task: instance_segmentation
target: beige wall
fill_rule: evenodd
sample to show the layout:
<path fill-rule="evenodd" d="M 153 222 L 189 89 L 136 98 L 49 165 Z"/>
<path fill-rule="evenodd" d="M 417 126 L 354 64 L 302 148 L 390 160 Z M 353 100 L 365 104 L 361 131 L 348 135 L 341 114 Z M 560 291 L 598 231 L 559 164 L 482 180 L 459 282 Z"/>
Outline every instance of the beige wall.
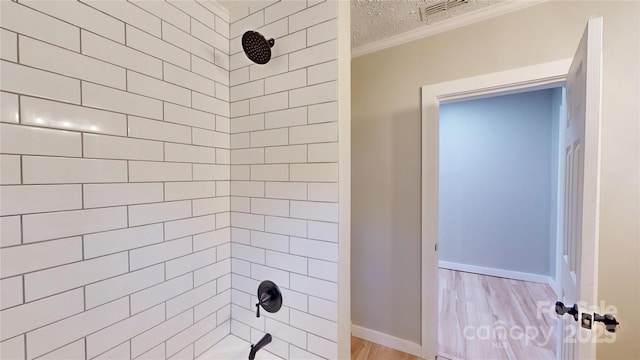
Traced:
<path fill-rule="evenodd" d="M 592 16 L 604 16 L 604 59 L 600 228 L 599 299 L 617 307 L 622 327 L 614 344 L 602 344 L 597 347 L 598 358 L 640 359 L 640 272 L 639 181 L 640 159 L 640 88 L 640 2 L 554 1 L 535 6 L 521 11 L 353 59 L 352 73 L 352 320 L 354 324 L 420 343 L 420 86 L 572 57 L 588 19 Z"/>

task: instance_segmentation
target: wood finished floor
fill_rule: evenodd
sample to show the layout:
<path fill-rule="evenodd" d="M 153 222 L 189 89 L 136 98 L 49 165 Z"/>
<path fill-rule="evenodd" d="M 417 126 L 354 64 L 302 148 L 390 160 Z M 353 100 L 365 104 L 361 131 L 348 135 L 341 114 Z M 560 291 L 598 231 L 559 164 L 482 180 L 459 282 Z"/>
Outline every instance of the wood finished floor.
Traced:
<path fill-rule="evenodd" d="M 477 329 L 482 326 L 487 330 L 499 330 L 501 326 L 507 330 L 516 327 L 522 328 L 535 327 L 539 333 L 549 334 L 556 324 L 547 317 L 536 319 L 536 301 L 555 301 L 555 294 L 548 285 L 443 269 L 439 269 L 439 355 L 453 360 L 498 359 L 555 359 L 556 338 L 554 332 L 546 344 L 542 345 L 544 337 L 540 335 L 533 341 L 525 342 L 525 337 L 518 339 L 507 335 L 505 339 L 497 339 L 493 336 L 484 336 L 486 332 Z M 463 331 L 469 325 L 475 327 L 467 331 L 469 336 L 465 337 Z M 534 331 L 529 331 L 533 338 Z M 476 339 L 470 339 L 475 335 Z M 486 340 L 477 339 L 482 337 Z"/>
<path fill-rule="evenodd" d="M 419 358 L 409 354 L 374 343 L 352 336 L 351 339 L 351 359 L 354 360 L 419 360 Z"/>

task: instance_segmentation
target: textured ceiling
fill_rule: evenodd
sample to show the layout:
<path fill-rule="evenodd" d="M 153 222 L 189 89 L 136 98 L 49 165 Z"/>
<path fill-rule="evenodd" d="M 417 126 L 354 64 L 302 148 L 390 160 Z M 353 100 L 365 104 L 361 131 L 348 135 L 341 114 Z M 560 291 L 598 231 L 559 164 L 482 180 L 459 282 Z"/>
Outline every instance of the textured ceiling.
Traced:
<path fill-rule="evenodd" d="M 471 0 L 466 4 L 429 16 L 422 21 L 420 10 L 443 0 L 351 0 L 351 46 L 354 48 L 412 30 L 423 27 L 492 5 L 507 0 Z"/>
<path fill-rule="evenodd" d="M 423 27 L 498 3 L 512 0 L 469 0 L 469 4 L 464 4 L 442 12 L 421 19 L 420 10 L 427 6 L 447 0 L 351 0 L 351 46 L 354 48 L 412 30 Z M 262 7 L 274 1 L 256 0 L 251 1 L 241 0 L 209 0 L 221 3 L 232 12 L 249 7 Z"/>

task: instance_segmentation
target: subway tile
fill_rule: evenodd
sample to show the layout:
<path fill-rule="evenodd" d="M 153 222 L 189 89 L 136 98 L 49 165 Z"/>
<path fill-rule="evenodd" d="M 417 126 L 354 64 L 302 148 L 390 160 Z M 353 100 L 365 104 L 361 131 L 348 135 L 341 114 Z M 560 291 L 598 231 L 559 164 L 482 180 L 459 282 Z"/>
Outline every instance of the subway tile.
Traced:
<path fill-rule="evenodd" d="M 232 102 L 229 104 L 230 112 L 230 116 L 235 118 L 244 116 L 249 115 L 249 100 L 242 100 L 244 101 Z"/>
<path fill-rule="evenodd" d="M 201 286 L 197 287 L 178 296 L 167 301 L 166 308 L 167 317 L 170 318 L 216 295 L 217 291 L 216 282 L 212 281 Z"/>
<path fill-rule="evenodd" d="M 243 260 L 236 258 L 232 258 L 232 273 L 250 277 L 251 275 L 251 262 Z M 248 294 L 235 290 L 233 290 L 232 295 L 232 300 L 234 304 L 240 305 L 246 307 L 251 307 L 250 302 Z"/>
<path fill-rule="evenodd" d="M 97 356 L 92 360 L 104 360 L 125 359 L 131 359 L 130 352 L 130 343 L 131 342 L 127 341 Z"/>
<path fill-rule="evenodd" d="M 14 123 L 18 123 L 20 121 L 19 112 L 18 99 L 18 95 L 4 92 L 0 92 L 0 122 Z M 7 31 L 0 29 L 3 34 Z M 6 45 L 3 42 L 2 46 Z M 4 48 L 1 50 L 4 51 Z"/>
<path fill-rule="evenodd" d="M 0 154 L 0 184 L 4 185 L 21 184 L 21 157 L 18 155 L 8 155 Z"/>
<path fill-rule="evenodd" d="M 241 338 L 246 341 L 249 342 L 251 341 L 250 334 L 251 328 L 247 325 L 243 323 L 237 321 L 232 318 L 231 321 L 231 334 Z"/>
<path fill-rule="evenodd" d="M 338 242 L 338 224 L 336 223 L 309 221 L 308 224 L 308 238 L 322 240 L 327 241 Z"/>
<path fill-rule="evenodd" d="M 191 17 L 196 20 L 205 25 L 209 28 L 214 29 L 214 14 L 202 6 L 198 3 L 194 1 L 187 1 L 189 2 L 178 0 L 168 0 L 170 4 L 178 8 Z"/>
<path fill-rule="evenodd" d="M 290 359 L 295 359 L 316 360 L 323 360 L 324 358 L 308 352 L 299 348 L 295 346 L 291 345 L 290 348 Z"/>
<path fill-rule="evenodd" d="M 277 45 L 272 50 L 272 57 L 278 57 L 282 55 L 288 54 L 298 50 L 303 49 L 307 46 L 306 43 L 307 39 L 306 30 L 300 30 L 302 31 L 292 32 L 288 35 L 277 39 Z"/>
<path fill-rule="evenodd" d="M 229 103 L 225 101 L 209 96 L 196 92 L 192 92 L 192 106 L 193 108 L 209 112 L 218 115 L 229 117 L 230 114 Z"/>
<path fill-rule="evenodd" d="M 4 340 L 40 327 L 60 320 L 72 315 L 82 312 L 84 309 L 82 288 L 70 291 L 2 311 L 1 315 L 3 320 L 0 323 L 1 334 L 0 339 Z"/>
<path fill-rule="evenodd" d="M 250 64 L 250 80 L 252 81 L 264 78 L 283 73 L 285 73 L 290 70 L 289 67 L 289 56 L 283 56 L 275 57 L 273 54 L 268 66 L 265 66 L 257 64 Z"/>
<path fill-rule="evenodd" d="M 23 297 L 23 284 L 21 275 L 15 277 L 7 278 L 0 280 L 0 310 L 2 310 L 22 304 L 24 302 Z M 0 250 L 0 254 L 3 252 Z"/>
<path fill-rule="evenodd" d="M 251 131 L 260 130 L 264 129 L 264 124 L 265 114 L 258 114 L 256 115 L 245 116 L 239 117 L 234 117 L 231 121 L 231 133 L 235 133 Z"/>
<path fill-rule="evenodd" d="M 329 359 L 338 358 L 338 348 L 337 339 L 333 341 L 328 340 L 321 337 L 310 334 L 308 336 L 308 350 L 321 356 Z"/>
<path fill-rule="evenodd" d="M 338 162 L 339 158 L 339 151 L 338 142 L 331 142 L 333 143 L 310 144 L 308 148 L 308 162 Z"/>
<path fill-rule="evenodd" d="M 166 359 L 165 352 L 165 345 L 166 344 L 162 343 L 148 350 L 138 357 L 137 356 L 136 360 L 147 360 Z"/>
<path fill-rule="evenodd" d="M 236 305 L 232 303 L 231 307 L 232 311 L 232 318 L 237 321 L 241 322 L 261 331 L 264 331 L 265 323 L 265 317 L 261 317 L 259 318 L 255 316 L 255 311 L 246 309 Z"/>
<path fill-rule="evenodd" d="M 264 95 L 264 89 L 265 87 L 263 79 L 254 81 L 245 83 L 240 85 L 232 86 L 230 90 L 230 101 L 234 102 L 251 98 Z"/>
<path fill-rule="evenodd" d="M 303 200 L 307 200 L 307 185 L 303 183 L 281 182 L 266 182 L 265 185 L 265 193 L 266 197 L 271 198 L 280 199 Z"/>
<path fill-rule="evenodd" d="M 295 236 L 306 236 L 306 221 L 304 220 L 278 217 L 266 216 L 265 221 L 265 231 L 279 234 Z"/>
<path fill-rule="evenodd" d="M 243 260 L 249 261 L 253 263 L 264 264 L 265 262 L 265 250 L 241 244 L 236 243 L 232 243 L 232 253 L 233 257 Z"/>
<path fill-rule="evenodd" d="M 271 251 L 266 251 L 266 265 L 270 267 L 276 268 L 301 274 L 307 274 L 308 263 L 308 259 L 305 257 L 288 254 L 283 252 Z"/>
<path fill-rule="evenodd" d="M 216 98 L 223 100 L 228 102 L 230 99 L 230 90 L 229 86 L 223 85 L 219 83 L 215 83 L 215 90 Z"/>
<path fill-rule="evenodd" d="M 120 137 L 92 134 L 83 134 L 83 156 L 87 158 L 125 159 L 128 160 L 154 160 L 159 161 L 163 160 L 163 145 L 161 142 Z"/>
<path fill-rule="evenodd" d="M 190 30 L 190 17 L 175 7 L 164 1 L 133 0 L 132 3 L 141 8 L 167 22 L 187 32 Z"/>
<path fill-rule="evenodd" d="M 303 88 L 293 90 L 289 92 L 289 102 L 291 107 L 307 105 L 337 100 L 337 82 L 335 81 L 310 86 Z"/>
<path fill-rule="evenodd" d="M 230 86 L 233 86 L 249 82 L 249 69 L 248 67 L 244 67 L 239 69 L 231 71 L 229 74 L 230 74 Z"/>
<path fill-rule="evenodd" d="M 83 338 L 72 343 L 50 352 L 43 356 L 38 358 L 38 360 L 57 360 L 61 359 L 70 360 L 82 360 L 86 359 L 85 348 L 85 342 Z"/>
<path fill-rule="evenodd" d="M 210 62 L 214 62 L 214 48 L 186 32 L 168 23 L 163 21 L 162 26 L 162 39 L 172 44 L 185 50 L 190 53 Z"/>
<path fill-rule="evenodd" d="M 47 100 L 21 96 L 20 102 L 21 112 L 21 122 L 25 124 L 87 132 L 112 134 L 125 136 L 127 133 L 126 115 L 121 114 L 52 101 Z"/>
<path fill-rule="evenodd" d="M 232 284 L 234 289 L 240 290 L 246 293 L 253 294 L 259 286 L 259 281 L 243 276 L 236 274 L 231 274 Z"/>
<path fill-rule="evenodd" d="M 301 29 L 310 27 L 311 26 L 337 17 L 337 13 L 338 3 L 331 1 L 327 1 L 297 13 L 289 17 L 289 31 L 294 32 Z"/>
<path fill-rule="evenodd" d="M 338 105 L 337 101 L 327 103 L 311 105 L 308 108 L 308 123 L 311 124 L 329 122 L 338 122 Z"/>
<path fill-rule="evenodd" d="M 0 152 L 7 154 L 41 155 L 78 157 L 82 155 L 80 134 L 73 132 L 58 130 L 40 128 L 14 124 L 0 123 Z"/>
<path fill-rule="evenodd" d="M 291 273 L 290 281 L 292 290 L 332 301 L 337 302 L 337 283 L 318 279 Z M 291 311 L 291 318 L 293 321 L 293 311 Z"/>
<path fill-rule="evenodd" d="M 119 112 L 127 114 L 152 118 L 157 119 L 162 119 L 163 114 L 162 109 L 162 102 L 158 100 L 102 86 L 84 82 L 82 85 L 82 105 L 103 109 Z"/>
<path fill-rule="evenodd" d="M 127 70 L 127 91 L 178 104 L 185 106 L 191 106 L 191 92 L 189 89 L 179 86 L 174 85 L 166 81 L 156 79 L 151 77 Z M 174 65 L 165 64 L 165 76 L 167 67 Z"/>
<path fill-rule="evenodd" d="M 309 259 L 309 267 L 308 271 L 310 276 L 334 282 L 338 282 L 338 264 L 334 262 L 330 262 L 313 259 Z"/>
<path fill-rule="evenodd" d="M 0 198 L 2 198 L 0 205 L 0 216 L 45 212 L 82 209 L 82 192 L 81 185 L 26 185 L 24 186 L 4 186 L 0 187 Z"/>
<path fill-rule="evenodd" d="M 235 165 L 250 164 L 260 164 L 264 163 L 264 148 L 255 148 L 253 149 L 239 149 L 231 151 L 231 163 Z"/>
<path fill-rule="evenodd" d="M 312 334 L 316 334 L 333 341 L 337 341 L 337 323 L 292 309 L 290 313 L 290 324 L 300 329 L 307 331 Z"/>
<path fill-rule="evenodd" d="M 268 318 L 266 320 L 266 331 L 273 334 L 273 336 L 277 337 L 285 341 L 300 347 L 306 348 L 307 338 L 307 333 L 301 330 L 288 325 L 279 321 Z"/>
<path fill-rule="evenodd" d="M 253 263 L 252 262 L 251 267 L 251 277 L 259 281 L 271 280 L 280 286 L 287 288 L 289 288 L 289 272 Z"/>
<path fill-rule="evenodd" d="M 250 180 L 250 165 L 232 165 L 231 168 L 231 180 L 243 180 L 245 181 Z"/>
<path fill-rule="evenodd" d="M 301 201 L 291 201 L 290 207 L 291 209 L 291 217 L 312 220 L 338 222 L 338 204 L 336 203 Z"/>
<path fill-rule="evenodd" d="M 91 358 L 102 353 L 111 348 L 153 327 L 162 323 L 165 319 L 165 310 L 163 305 L 159 305 L 148 310 L 133 316 L 90 335 L 86 339 L 87 358 Z"/>
<path fill-rule="evenodd" d="M 207 147 L 170 143 L 164 143 L 165 157 L 165 161 L 200 163 L 215 163 L 216 155 L 215 149 Z"/>
<path fill-rule="evenodd" d="M 126 211 L 126 207 L 112 207 L 106 208 L 46 213 L 41 214 L 25 215 L 22 217 L 23 227 L 23 239 L 25 243 L 85 234 L 127 227 Z"/>
<path fill-rule="evenodd" d="M 2 277 L 8 277 L 62 265 L 82 260 L 82 241 L 80 237 L 64 239 L 0 249 L 0 259 L 2 260 L 0 266 Z"/>
<path fill-rule="evenodd" d="M 201 268 L 194 271 L 194 286 L 199 286 L 205 283 L 212 281 L 221 277 L 231 272 L 231 259 L 225 259 L 215 263 Z M 222 291 L 218 287 L 218 292 Z"/>
<path fill-rule="evenodd" d="M 302 181 L 325 182 L 338 182 L 338 168 L 337 163 L 321 163 L 317 164 L 294 164 L 290 165 L 290 181 Z"/>
<path fill-rule="evenodd" d="M 338 29 L 337 18 L 311 27 L 307 28 L 307 46 L 312 46 L 329 40 L 338 39 Z"/>
<path fill-rule="evenodd" d="M 215 130 L 216 122 L 215 115 L 209 113 L 172 104 L 165 103 L 164 110 L 164 120 L 170 122 L 191 126 Z"/>
<path fill-rule="evenodd" d="M 290 238 L 290 253 L 317 259 L 336 262 L 338 261 L 338 247 L 337 243 L 298 238 Z"/>
<path fill-rule="evenodd" d="M 21 243 L 21 216 L 7 216 L 5 217 L 0 217 L 0 247 L 5 247 L 10 246 L 17 245 Z"/>
<path fill-rule="evenodd" d="M 308 84 L 311 85 L 325 82 L 334 80 L 338 80 L 338 67 L 337 60 L 312 66 L 308 68 Z"/>
<path fill-rule="evenodd" d="M 170 240 L 188 236 L 214 230 L 216 229 L 215 215 L 205 215 L 207 216 L 196 217 L 173 221 L 167 222 L 165 224 L 165 240 Z"/>
<path fill-rule="evenodd" d="M 128 116 L 128 137 L 149 139 L 154 140 L 175 142 L 182 143 L 191 143 L 191 128 L 184 126 L 161 121 L 157 121 L 133 116 Z"/>
<path fill-rule="evenodd" d="M 231 217 L 231 222 L 232 226 L 237 227 L 256 230 L 264 231 L 264 216 L 234 212 L 232 212 Z"/>
<path fill-rule="evenodd" d="M 71 183 L 91 183 L 114 182 L 127 182 L 127 170 L 125 161 L 111 160 L 81 159 L 45 157 L 27 156 L 23 156 L 22 162 L 23 170 L 23 184 Z"/>
<path fill-rule="evenodd" d="M 78 28 L 65 22 L 12 1 L 1 1 L 0 21 L 3 28 L 38 39 L 75 51 L 79 51 L 80 47 L 80 32 Z"/>
<path fill-rule="evenodd" d="M 215 83 L 209 79 L 176 66 L 169 64 L 164 64 L 164 81 L 176 84 L 195 91 L 198 91 L 207 95 L 213 96 L 215 93 Z M 190 105 L 184 103 L 181 105 Z"/>
<path fill-rule="evenodd" d="M 154 224 L 152 225 L 142 226 L 110 231 L 87 235 L 84 236 L 84 254 L 85 258 L 90 258 L 132 249 L 162 242 L 163 240 L 163 224 Z"/>
<path fill-rule="evenodd" d="M 338 202 L 338 198 L 339 192 L 338 183 L 308 183 L 308 200 L 313 201 L 321 201 Z"/>
<path fill-rule="evenodd" d="M 0 72 L 3 74 L 0 78 L 0 88 L 6 91 L 35 96 L 51 99 L 79 104 L 80 102 L 80 81 L 78 80 L 41 70 L 20 65 L 5 61 L 0 61 Z"/>
<path fill-rule="evenodd" d="M 231 195 L 230 192 L 230 181 L 220 181 L 216 182 L 216 192 L 217 196 L 227 196 Z"/>
<path fill-rule="evenodd" d="M 265 79 L 265 94 L 269 94 L 293 89 L 303 87 L 307 85 L 307 69 L 301 69 L 296 71 L 291 71 L 283 74 L 270 77 Z"/>
<path fill-rule="evenodd" d="M 283 92 L 250 99 L 250 110 L 251 114 L 274 111 L 283 109 L 288 107 L 289 100 L 287 92 Z"/>
<path fill-rule="evenodd" d="M 229 242 L 227 242 L 217 247 L 217 259 L 220 260 L 227 259 L 231 258 L 231 246 Z M 218 214 L 216 215 L 217 219 L 217 222 L 221 221 L 219 220 L 222 215 L 225 215 L 229 220 L 227 220 L 226 228 L 229 228 L 230 225 L 230 213 L 227 213 L 223 214 Z"/>
<path fill-rule="evenodd" d="M 166 353 L 169 357 L 175 354 L 177 359 L 184 359 L 186 358 L 178 356 L 183 352 L 180 350 L 186 348 L 191 356 L 187 359 L 193 359 L 193 346 L 188 346 L 212 330 L 216 328 L 217 319 L 216 314 L 212 314 L 194 324 L 170 339 L 166 343 Z"/>
<path fill-rule="evenodd" d="M 302 0 L 295 0 L 293 1 L 287 1 L 279 2 L 265 9 L 264 13 L 265 21 L 266 23 L 270 23 L 276 20 L 285 18 L 288 16 L 293 14 L 306 8 L 306 2 Z"/>
<path fill-rule="evenodd" d="M 196 357 L 198 357 L 225 337 L 230 333 L 230 324 L 228 320 L 218 326 L 202 337 L 195 342 L 194 343 L 194 353 Z"/>
<path fill-rule="evenodd" d="M 131 313 L 135 314 L 152 307 L 189 290 L 193 288 L 192 283 L 192 274 L 185 274 L 185 275 L 166 281 L 154 286 L 135 293 L 130 296 L 131 309 Z"/>
<path fill-rule="evenodd" d="M 211 181 L 206 181 L 202 182 L 173 182 L 165 184 L 165 201 L 169 201 L 189 199 L 212 197 L 215 196 L 215 182 Z"/>
<path fill-rule="evenodd" d="M 192 249 L 192 241 L 191 237 L 169 241 L 154 245 L 132 250 L 129 253 L 130 269 L 134 270 L 170 260 L 190 253 Z"/>
<path fill-rule="evenodd" d="M 235 38 L 241 35 L 246 31 L 256 29 L 264 24 L 264 17 L 263 13 L 259 12 L 239 20 L 235 21 L 230 24 L 230 30 L 229 34 L 231 39 Z"/>
<path fill-rule="evenodd" d="M 126 45 L 142 52 L 152 55 L 167 62 L 181 67 L 186 69 L 190 69 L 190 59 L 191 55 L 187 52 L 167 42 L 127 24 L 126 26 L 127 36 Z M 104 3 L 104 1 L 99 1 L 100 3 Z"/>
<path fill-rule="evenodd" d="M 193 324 L 193 312 L 190 310 L 170 319 L 155 327 L 131 339 L 131 351 L 132 357 L 136 357 L 142 354 L 149 349 L 165 341 Z"/>
<path fill-rule="evenodd" d="M 208 13 L 211 17 L 211 26 L 204 26 L 200 21 L 191 20 L 191 35 L 197 38 L 211 46 L 216 49 L 224 53 L 229 53 L 229 40 L 220 34 L 216 32 L 212 29 L 213 25 L 213 14 L 212 14 L 205 11 L 201 13 Z M 189 4 L 197 4 L 194 2 L 182 2 L 180 3 Z"/>
<path fill-rule="evenodd" d="M 144 74 L 158 78 L 162 78 L 162 61 L 158 59 L 136 50 L 84 30 L 81 31 L 82 49 L 82 53 L 122 67 L 140 72 Z"/>
<path fill-rule="evenodd" d="M 289 252 L 289 238 L 286 236 L 268 233 L 256 231 L 251 231 L 251 244 L 252 246 L 271 250 L 285 252 Z M 262 200 L 260 199 L 251 199 L 254 200 Z"/>
<path fill-rule="evenodd" d="M 87 310 L 124 296 L 129 295 L 141 290 L 163 282 L 164 280 L 164 267 L 161 263 L 160 264 L 132 272 L 85 286 L 85 301 Z M 123 339 L 117 343 L 127 340 Z"/>
<path fill-rule="evenodd" d="M 287 181 L 289 178 L 289 166 L 286 164 L 274 164 L 270 165 L 251 165 L 251 181 Z"/>
<path fill-rule="evenodd" d="M 216 16 L 215 19 L 215 30 L 217 31 L 228 39 L 229 37 L 229 22 L 224 20 L 220 16 Z M 208 4 L 208 1 L 203 3 Z"/>
<path fill-rule="evenodd" d="M 20 36 L 19 47 L 21 65 L 22 64 L 81 79 L 121 89 L 125 89 L 126 85 L 126 79 L 125 70 L 117 66 L 52 45 L 26 37 Z M 42 1 L 38 1 L 35 3 L 42 3 Z"/>
<path fill-rule="evenodd" d="M 136 182 L 159 181 L 189 181 L 192 179 L 191 168 L 190 164 L 171 163 L 159 162 L 129 161 L 129 182 Z"/>
<path fill-rule="evenodd" d="M 153 204 L 135 205 L 129 206 L 129 226 L 134 226 L 166 221 L 190 217 L 191 215 L 191 203 L 188 199 L 184 201 L 180 201 L 157 203 Z"/>
<path fill-rule="evenodd" d="M 209 146 L 211 147 L 224 148 L 228 149 L 230 146 L 230 139 L 228 134 L 220 132 L 201 129 L 194 128 L 192 131 L 193 143 L 195 145 Z"/>
<path fill-rule="evenodd" d="M 204 199 L 199 199 L 193 200 L 192 209 L 193 207 L 193 216 L 198 216 L 202 215 L 213 214 L 230 211 L 230 204 L 229 197 L 225 196 L 225 197 L 208 198 Z"/>
<path fill-rule="evenodd" d="M 233 196 L 232 198 L 231 196 L 231 210 L 233 211 L 244 212 L 248 213 L 251 212 L 250 208 L 250 203 L 251 199 L 250 198 L 240 197 Z"/>
<path fill-rule="evenodd" d="M 191 344 L 186 347 L 168 358 L 168 360 L 190 360 L 195 358 L 194 348 L 194 344 Z M 158 346 L 162 346 L 165 344 L 162 344 Z M 159 357 L 163 359 L 163 356 Z"/>
<path fill-rule="evenodd" d="M 229 149 L 223 149 L 217 148 L 216 151 L 216 159 L 218 164 L 229 165 L 231 162 L 230 158 L 231 154 Z"/>
<path fill-rule="evenodd" d="M 213 64 L 200 58 L 195 56 L 191 56 L 191 71 L 198 74 L 208 78 L 226 86 L 229 86 L 229 72 L 221 67 Z"/>
<path fill-rule="evenodd" d="M 193 164 L 193 181 L 204 180 L 230 180 L 230 170 L 228 166 L 217 164 Z"/>
<path fill-rule="evenodd" d="M 281 164 L 302 163 L 307 163 L 307 145 L 294 145 L 290 146 L 270 147 L 265 149 L 265 163 L 277 163 Z"/>
<path fill-rule="evenodd" d="M 306 67 L 313 65 L 318 64 L 337 59 L 337 40 L 333 40 L 328 42 L 305 48 L 305 49 L 294 52 L 289 55 L 289 62 L 290 70 L 293 70 Z"/>
<path fill-rule="evenodd" d="M 278 129 L 259 131 L 255 131 L 250 134 L 250 141 L 251 147 L 262 147 L 283 145 L 287 145 L 289 141 L 289 133 L 288 129 L 284 128 L 282 129 Z"/>
<path fill-rule="evenodd" d="M 225 70 L 229 71 L 230 67 L 230 56 L 217 49 L 215 49 L 214 54 L 214 61 L 216 65 L 224 69 Z"/>
<path fill-rule="evenodd" d="M 251 212 L 254 214 L 271 215 L 276 216 L 289 217 L 289 201 L 287 200 L 264 199 L 258 198 L 252 198 L 251 201 Z"/>
<path fill-rule="evenodd" d="M 126 23 L 134 26 L 158 37 L 161 36 L 161 27 L 160 20 L 135 6 L 125 1 L 113 1 L 91 0 L 82 0 L 87 4 Z M 131 32 L 127 28 L 126 36 L 128 41 Z"/>
<path fill-rule="evenodd" d="M 238 134 L 231 134 L 230 139 L 231 144 L 230 144 L 232 149 L 250 148 L 250 133 L 240 133 Z"/>

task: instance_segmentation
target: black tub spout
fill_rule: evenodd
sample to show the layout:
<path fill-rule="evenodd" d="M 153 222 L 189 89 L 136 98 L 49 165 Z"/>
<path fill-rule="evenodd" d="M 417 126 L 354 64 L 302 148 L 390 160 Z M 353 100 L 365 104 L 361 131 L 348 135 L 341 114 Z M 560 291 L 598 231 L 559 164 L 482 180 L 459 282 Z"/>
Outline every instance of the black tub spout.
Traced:
<path fill-rule="evenodd" d="M 257 341 L 259 342 L 254 345 L 251 345 L 251 349 L 248 360 L 254 360 L 257 352 L 258 351 L 272 341 L 272 336 L 268 333 L 263 336 L 261 340 Z"/>

